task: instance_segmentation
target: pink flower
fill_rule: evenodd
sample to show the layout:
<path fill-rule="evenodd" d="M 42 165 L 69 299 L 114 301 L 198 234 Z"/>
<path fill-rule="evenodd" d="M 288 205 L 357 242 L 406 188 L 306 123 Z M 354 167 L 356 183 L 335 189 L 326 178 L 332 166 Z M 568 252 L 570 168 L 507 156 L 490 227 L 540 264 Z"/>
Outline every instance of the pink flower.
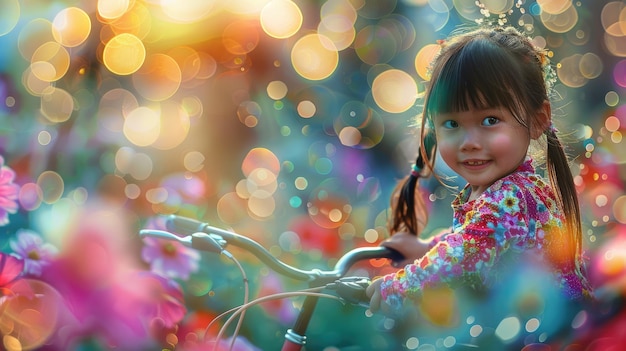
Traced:
<path fill-rule="evenodd" d="M 154 324 L 175 328 L 186 312 L 182 292 L 178 285 L 154 273 L 137 270 L 122 262 L 125 258 L 107 242 L 110 237 L 100 238 L 89 231 L 75 237 L 71 245 L 62 249 L 58 257 L 48 266 L 44 267 L 42 278 L 59 291 L 63 299 L 59 307 L 61 311 L 58 324 L 61 328 L 57 329 L 48 342 L 52 346 L 52 350 L 71 350 L 83 340 L 89 339 L 106 349 L 114 349 L 122 351 L 157 349 L 155 337 L 152 332 Z"/>
<path fill-rule="evenodd" d="M 190 274 L 198 270 L 200 258 L 200 254 L 195 250 L 187 247 L 177 242 L 162 239 L 150 238 L 144 238 L 145 245 L 142 250 L 141 254 L 144 261 L 150 264 L 151 270 L 155 273 L 167 278 L 179 278 L 185 280 L 189 278 Z"/>
<path fill-rule="evenodd" d="M 23 260 L 5 253 L 0 253 L 0 307 L 4 303 L 6 299 L 14 295 L 12 291 L 12 287 L 17 280 L 19 279 L 24 267 L 24 263 Z"/>
<path fill-rule="evenodd" d="M 132 311 L 133 315 L 148 324 L 155 329 L 164 328 L 175 328 L 185 315 L 187 310 L 184 304 L 184 296 L 181 288 L 175 281 L 167 279 L 152 272 L 137 271 L 131 273 L 126 277 L 115 284 L 112 288 L 113 296 L 117 297 L 112 307 L 117 310 L 120 315 Z M 129 279 L 133 280 L 133 284 L 127 284 Z"/>
<path fill-rule="evenodd" d="M 4 166 L 4 160 L 2 156 L 0 156 L 0 225 L 5 225 L 9 223 L 8 215 L 16 212 L 18 208 L 17 202 L 19 190 L 20 189 L 18 185 L 13 183 L 15 178 L 15 174 L 13 170 L 6 166 Z"/>
<path fill-rule="evenodd" d="M 22 229 L 17 231 L 17 241 L 10 240 L 10 245 L 16 256 L 23 259 L 25 263 L 24 272 L 35 276 L 41 276 L 43 267 L 49 265 L 58 251 L 56 247 L 49 243 L 44 243 L 41 237 L 31 230 Z"/>
<path fill-rule="evenodd" d="M 24 267 L 24 260 L 6 253 L 0 253 L 0 326 L 11 326 L 2 330 L 5 339 L 9 337 L 14 340 L 24 349 L 32 350 L 44 344 L 57 327 L 58 307 L 61 301 L 59 293 L 51 286 L 40 280 L 24 278 L 22 275 Z M 37 318 L 30 317 L 37 316 Z"/>

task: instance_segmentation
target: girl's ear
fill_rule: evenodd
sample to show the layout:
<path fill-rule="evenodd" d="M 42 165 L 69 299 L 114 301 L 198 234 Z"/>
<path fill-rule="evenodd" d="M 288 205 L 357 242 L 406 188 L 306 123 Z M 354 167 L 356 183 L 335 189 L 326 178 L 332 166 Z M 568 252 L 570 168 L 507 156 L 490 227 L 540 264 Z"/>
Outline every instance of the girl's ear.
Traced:
<path fill-rule="evenodd" d="M 535 119 L 535 123 L 532 123 L 531 128 L 530 135 L 532 139 L 536 139 L 540 137 L 550 126 L 552 122 L 551 119 L 551 107 L 550 102 L 546 100 L 539 109 L 536 113 Z"/>

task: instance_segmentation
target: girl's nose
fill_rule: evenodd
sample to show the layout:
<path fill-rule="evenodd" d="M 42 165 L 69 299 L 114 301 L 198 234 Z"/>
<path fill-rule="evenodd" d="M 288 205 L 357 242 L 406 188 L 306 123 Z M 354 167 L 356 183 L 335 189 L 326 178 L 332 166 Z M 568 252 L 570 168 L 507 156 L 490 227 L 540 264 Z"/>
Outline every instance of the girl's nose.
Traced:
<path fill-rule="evenodd" d="M 480 133 L 477 132 L 477 131 L 470 129 L 465 130 L 465 131 L 461 141 L 460 148 L 463 151 L 480 149 L 481 147 Z"/>

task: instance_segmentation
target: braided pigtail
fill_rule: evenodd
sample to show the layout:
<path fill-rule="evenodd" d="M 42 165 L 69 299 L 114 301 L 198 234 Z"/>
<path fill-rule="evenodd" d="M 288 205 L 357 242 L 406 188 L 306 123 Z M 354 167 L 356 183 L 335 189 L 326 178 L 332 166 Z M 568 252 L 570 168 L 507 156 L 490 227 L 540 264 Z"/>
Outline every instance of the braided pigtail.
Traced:
<path fill-rule="evenodd" d="M 552 127 L 544 132 L 547 139 L 547 154 L 546 163 L 549 180 L 553 186 L 557 188 L 556 194 L 560 207 L 565 215 L 566 219 L 565 226 L 566 230 L 560 244 L 565 247 L 556 248 L 554 260 L 560 261 L 579 262 L 578 258 L 582 255 L 582 237 L 581 218 L 579 202 L 569 163 L 562 144 L 556 134 L 556 130 Z"/>
<path fill-rule="evenodd" d="M 424 136 L 415 162 L 412 166 L 410 174 L 400 183 L 394 192 L 392 199 L 392 215 L 389 228 L 392 234 L 399 231 L 405 231 L 417 235 L 426 226 L 428 213 L 421 193 L 419 190 L 419 181 L 425 169 L 432 170 L 432 158 L 435 146 L 435 137 L 433 132 L 429 132 Z"/>

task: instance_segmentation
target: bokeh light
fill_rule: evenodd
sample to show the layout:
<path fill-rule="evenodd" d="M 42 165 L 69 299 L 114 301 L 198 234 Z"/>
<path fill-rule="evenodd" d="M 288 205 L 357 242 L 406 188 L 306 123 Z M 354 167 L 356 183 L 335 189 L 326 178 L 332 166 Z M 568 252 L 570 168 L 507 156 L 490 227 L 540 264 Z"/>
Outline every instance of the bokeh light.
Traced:
<path fill-rule="evenodd" d="M 91 31 L 91 21 L 88 14 L 80 8 L 75 7 L 71 7 L 58 12 L 52 23 L 52 32 L 53 36 L 57 42 L 66 47 L 74 47 L 78 46 L 87 40 Z"/>
<path fill-rule="evenodd" d="M 105 20 L 110 20 L 121 17 L 128 9 L 130 4 L 130 0 L 114 0 L 110 1 L 97 1 L 97 15 Z"/>
<path fill-rule="evenodd" d="M 137 92 L 147 100 L 156 101 L 162 101 L 171 97 L 177 92 L 181 82 L 181 70 L 176 61 L 168 55 L 160 54 L 155 54 L 147 57 L 139 69 L 132 75 L 133 85 Z"/>
<path fill-rule="evenodd" d="M 54 42 L 54 38 L 52 32 L 52 23 L 48 20 L 41 18 L 35 18 L 26 24 L 19 33 L 18 38 L 18 48 L 21 54 L 24 59 L 30 61 L 34 52 L 43 44 L 49 42 Z"/>
<path fill-rule="evenodd" d="M 294 45 L 291 52 L 291 59 L 294 69 L 303 77 L 310 80 L 321 80 L 327 78 L 336 70 L 339 59 L 339 56 L 336 48 L 332 41 L 323 35 L 315 34 L 309 34 L 299 39 Z"/>
<path fill-rule="evenodd" d="M 145 48 L 140 39 L 132 34 L 127 33 L 123 33 L 114 37 L 108 42 L 107 42 L 103 52 L 103 62 L 111 72 L 121 75 L 129 75 L 139 70 L 144 62 L 146 54 Z"/>
<path fill-rule="evenodd" d="M 124 122 L 124 126 L 123 128 L 124 134 L 129 141 L 138 146 L 147 146 L 153 144 L 159 136 L 161 129 L 160 116 L 159 112 L 144 106 L 137 108 L 129 113 Z"/>
<path fill-rule="evenodd" d="M 164 14 L 176 22 L 189 23 L 197 22 L 209 16 L 211 11 L 216 5 L 216 1 L 210 0 L 203 1 L 199 0 L 186 1 L 183 3 L 173 0 L 161 0 L 159 3 Z"/>
<path fill-rule="evenodd" d="M 41 102 L 41 112 L 50 122 L 59 123 L 67 121 L 72 115 L 74 108 L 74 101 L 71 95 L 63 89 L 51 87 L 42 91 Z"/>
<path fill-rule="evenodd" d="M 31 70 L 34 75 L 41 80 L 47 82 L 52 82 L 58 80 L 66 74 L 70 64 L 70 60 L 69 53 L 60 45 L 54 42 L 49 42 L 40 46 L 33 54 L 31 60 Z"/>
<path fill-rule="evenodd" d="M 418 95 L 417 85 L 412 77 L 406 72 L 399 70 L 387 70 L 376 77 L 372 85 L 372 92 L 374 99 L 379 107 L 388 112 L 395 113 L 400 113 L 406 111 L 415 105 Z"/>
<path fill-rule="evenodd" d="M 2 0 L 0 4 L 3 10 L 0 16 L 0 36 L 5 35 L 13 30 L 17 24 L 20 17 L 21 8 L 18 0 Z"/>
<path fill-rule="evenodd" d="M 261 12 L 260 17 L 261 25 L 266 34 L 272 37 L 282 39 L 291 37 L 300 29 L 303 19 L 302 13 L 298 5 L 290 0 L 272 0 L 266 4 Z"/>
<path fill-rule="evenodd" d="M 354 44 L 356 53 L 363 62 L 372 65 L 380 63 L 387 63 L 397 54 L 399 44 L 391 31 L 386 27 L 379 25 L 373 25 L 364 28 L 357 33 Z"/>
<path fill-rule="evenodd" d="M 57 173 L 53 171 L 45 171 L 41 173 L 37 179 L 37 185 L 41 192 L 41 198 L 44 203 L 50 204 L 54 203 L 60 199 L 64 192 L 64 181 L 62 177 Z"/>

